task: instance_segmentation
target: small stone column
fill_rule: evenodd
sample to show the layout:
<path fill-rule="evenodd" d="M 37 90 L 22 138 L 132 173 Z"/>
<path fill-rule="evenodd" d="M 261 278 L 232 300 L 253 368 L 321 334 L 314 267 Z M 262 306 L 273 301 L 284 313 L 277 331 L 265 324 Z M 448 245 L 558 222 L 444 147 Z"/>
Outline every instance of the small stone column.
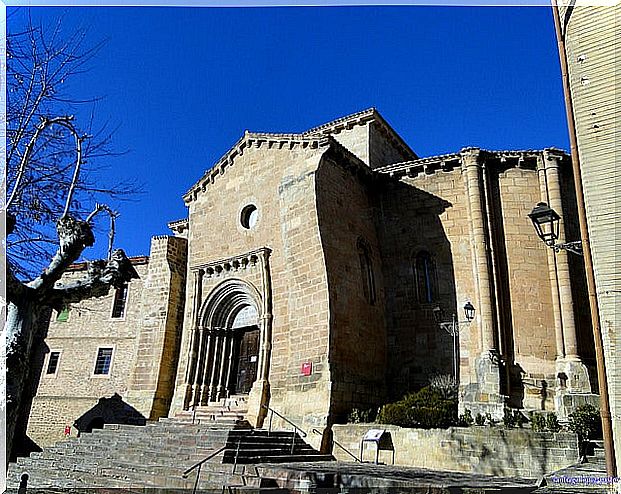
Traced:
<path fill-rule="evenodd" d="M 569 254 L 564 249 L 555 254 L 551 252 L 554 259 L 561 319 L 562 341 L 564 352 L 561 361 L 557 361 L 557 372 L 566 373 L 567 379 L 565 392 L 572 394 L 579 393 L 591 393 L 591 388 L 588 370 L 581 360 L 578 354 L 576 328 L 568 258 Z M 552 150 L 544 150 L 542 157 L 543 165 L 545 169 L 545 179 L 547 190 L 547 202 L 561 217 L 559 228 L 559 243 L 566 242 L 565 227 L 563 220 L 563 205 L 559 172 L 559 168 L 562 157 Z"/>
<path fill-rule="evenodd" d="M 480 353 L 475 362 L 476 384 L 465 391 L 462 398 L 463 406 L 477 413 L 490 413 L 494 419 L 502 419 L 504 411 L 504 399 L 500 394 L 500 359 L 498 348 L 493 292 L 490 263 L 490 240 L 487 228 L 487 213 L 484 206 L 484 189 L 481 151 L 477 148 L 466 148 L 461 150 L 462 171 L 468 203 L 473 259 L 478 297 L 477 317 L 480 325 L 479 344 Z"/>
<path fill-rule="evenodd" d="M 263 294 L 260 321 L 260 349 L 257 373 L 257 378 L 252 387 L 248 401 L 248 420 L 258 428 L 262 427 L 263 422 L 267 414 L 265 407 L 269 402 L 269 374 L 271 359 L 272 323 L 272 297 L 271 278 L 269 262 L 270 249 L 264 249 L 258 255 L 258 259 L 261 265 L 261 274 Z"/>
<path fill-rule="evenodd" d="M 215 331 L 212 337 L 214 341 L 212 362 L 210 366 L 211 370 L 211 377 L 209 385 L 208 397 L 208 401 L 213 401 L 217 400 L 219 366 L 222 365 L 222 358 L 221 354 L 222 350 L 222 328 L 214 328 Z"/>
<path fill-rule="evenodd" d="M 188 408 L 194 402 L 194 398 L 196 391 L 196 377 L 198 372 L 199 342 L 199 335 L 198 322 L 200 311 L 200 306 L 202 298 L 202 284 L 204 271 L 202 269 L 194 271 L 194 305 L 192 309 L 192 328 L 190 336 L 189 349 L 190 349 L 185 380 L 185 388 L 184 408 Z"/>
<path fill-rule="evenodd" d="M 549 277 L 555 328 L 556 359 L 558 363 L 565 357 L 565 349 L 563 335 L 563 322 L 561 312 L 561 303 L 559 291 L 559 286 L 557 274 L 555 253 L 552 249 L 545 247 L 547 251 L 547 256 Z M 538 158 L 537 169 L 541 200 L 544 202 L 549 203 L 545 157 L 543 155 Z"/>
<path fill-rule="evenodd" d="M 476 148 L 462 149 L 462 169 L 465 178 L 470 214 L 471 235 L 473 242 L 479 298 L 478 314 L 481 328 L 481 343 L 480 347 L 482 354 L 487 354 L 491 351 L 497 351 L 491 281 L 488 255 L 489 247 L 489 239 L 486 233 L 486 219 L 483 207 L 483 198 L 480 157 L 480 150 Z"/>
<path fill-rule="evenodd" d="M 200 405 L 207 405 L 209 400 L 209 386 L 211 378 L 211 374 L 213 354 L 213 346 L 214 340 L 212 328 L 208 328 L 206 336 L 207 340 L 206 344 L 204 365 L 203 374 L 201 381 L 200 398 Z"/>

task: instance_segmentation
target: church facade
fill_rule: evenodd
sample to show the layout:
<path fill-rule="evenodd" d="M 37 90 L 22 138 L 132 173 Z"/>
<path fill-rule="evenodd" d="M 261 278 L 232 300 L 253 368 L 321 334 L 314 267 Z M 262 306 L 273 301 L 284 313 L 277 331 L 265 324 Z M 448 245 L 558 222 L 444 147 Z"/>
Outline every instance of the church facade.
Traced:
<path fill-rule="evenodd" d="M 136 331 L 132 362 L 114 392 L 148 420 L 213 403 L 234 395 L 248 395 L 248 421 L 261 427 L 269 406 L 305 429 L 318 428 L 327 432 L 333 423 L 343 422 L 351 410 L 377 407 L 425 385 L 434 374 L 456 375 L 460 390 L 460 407 L 501 418 L 505 407 L 554 410 L 564 417 L 575 405 L 594 398 L 592 338 L 580 260 L 550 250 L 538 239 L 527 215 L 538 201 L 548 203 L 563 217 L 562 235 L 577 239 L 577 222 L 569 157 L 560 150 L 491 151 L 468 147 L 451 154 L 420 158 L 373 108 L 297 134 L 246 133 L 184 196 L 189 217 L 169 225 L 175 234 L 158 242 L 175 245 L 174 263 L 149 260 L 148 275 L 134 283 L 158 283 L 161 311 L 152 309 L 153 296 L 142 297 L 136 316 Z M 45 400 L 40 388 L 33 401 L 28 434 L 43 441 L 36 432 Z M 469 302 L 475 309 L 473 320 L 464 319 L 463 308 Z M 48 334 L 48 342 L 59 323 L 52 321 Z M 57 418 L 59 423 L 76 420 L 70 416 Z M 59 365 L 56 379 L 63 379 Z"/>

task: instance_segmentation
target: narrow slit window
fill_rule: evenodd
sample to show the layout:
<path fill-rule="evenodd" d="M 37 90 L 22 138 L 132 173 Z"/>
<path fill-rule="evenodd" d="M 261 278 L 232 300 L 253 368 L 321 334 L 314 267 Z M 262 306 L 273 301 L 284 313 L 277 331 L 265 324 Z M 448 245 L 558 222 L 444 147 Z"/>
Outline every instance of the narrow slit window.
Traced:
<path fill-rule="evenodd" d="M 48 375 L 52 375 L 57 373 L 60 355 L 60 352 L 56 352 L 54 351 L 50 353 L 47 366 L 46 373 Z"/>
<path fill-rule="evenodd" d="M 97 375 L 109 375 L 112 360 L 113 348 L 99 348 L 95 365 L 94 374 Z"/>
<path fill-rule="evenodd" d="M 369 246 L 361 238 L 358 242 L 358 252 L 361 270 L 363 292 L 365 297 L 369 304 L 374 305 L 376 298 L 376 293 L 374 276 L 372 260 Z"/>
<path fill-rule="evenodd" d="M 420 303 L 432 303 L 436 298 L 436 275 L 435 264 L 429 252 L 425 251 L 421 251 L 416 255 L 415 262 L 415 279 L 417 291 L 417 298 Z"/>
<path fill-rule="evenodd" d="M 112 318 L 123 318 L 125 314 L 126 308 L 128 288 L 127 284 L 124 284 L 123 286 L 115 290 L 112 314 Z"/>

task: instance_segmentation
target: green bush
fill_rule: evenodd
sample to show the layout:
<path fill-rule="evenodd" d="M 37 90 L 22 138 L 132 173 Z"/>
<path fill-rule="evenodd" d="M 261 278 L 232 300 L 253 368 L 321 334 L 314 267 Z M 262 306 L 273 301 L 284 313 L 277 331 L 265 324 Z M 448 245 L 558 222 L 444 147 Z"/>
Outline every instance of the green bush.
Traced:
<path fill-rule="evenodd" d="M 444 428 L 457 424 L 457 400 L 443 398 L 442 393 L 428 386 L 415 393 L 410 394 L 397 402 L 385 405 L 380 410 L 377 419 L 379 423 L 391 424 L 405 427 L 428 428 Z"/>
<path fill-rule="evenodd" d="M 485 425 L 485 417 L 479 413 L 476 414 L 475 421 L 476 425 L 481 426 Z"/>
<path fill-rule="evenodd" d="M 546 418 L 546 429 L 552 432 L 559 432 L 561 429 L 561 425 L 560 425 L 556 414 L 554 413 L 549 413 Z"/>
<path fill-rule="evenodd" d="M 396 425 L 403 427 L 411 427 L 411 421 L 409 417 L 409 407 L 401 401 L 394 403 L 384 405 L 379 411 L 377 420 L 379 423 Z"/>
<path fill-rule="evenodd" d="M 513 410 L 507 409 L 504 410 L 503 422 L 506 427 L 511 428 L 515 427 L 516 423 L 515 416 L 513 412 Z"/>
<path fill-rule="evenodd" d="M 531 425 L 533 431 L 538 432 L 542 432 L 546 430 L 546 420 L 543 414 L 533 412 L 530 417 Z"/>
<path fill-rule="evenodd" d="M 520 411 L 519 410 L 515 410 L 514 412 L 516 425 L 521 428 L 522 426 L 528 422 L 528 420 L 524 414 Z"/>
<path fill-rule="evenodd" d="M 458 425 L 462 427 L 467 427 L 471 426 L 474 422 L 471 411 L 469 409 L 465 409 L 463 414 L 461 414 L 458 418 L 457 426 Z"/>
<path fill-rule="evenodd" d="M 603 437 L 602 436 L 601 420 L 599 410 L 589 404 L 588 404 L 577 407 L 573 413 L 569 414 L 569 428 L 578 435 L 581 441 L 599 438 Z"/>
<path fill-rule="evenodd" d="M 505 426 L 510 428 L 517 427 L 522 427 L 527 421 L 526 417 L 519 410 L 515 409 L 505 409 L 504 412 L 503 422 Z"/>

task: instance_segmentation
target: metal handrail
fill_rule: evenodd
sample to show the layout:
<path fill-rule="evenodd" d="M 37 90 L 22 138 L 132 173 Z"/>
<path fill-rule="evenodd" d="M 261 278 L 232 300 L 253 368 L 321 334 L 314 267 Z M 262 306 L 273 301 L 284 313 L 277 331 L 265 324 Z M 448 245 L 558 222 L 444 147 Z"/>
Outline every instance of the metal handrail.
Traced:
<path fill-rule="evenodd" d="M 362 460 L 360 459 L 351 452 L 336 440 L 332 439 L 331 441 L 333 445 L 335 445 L 342 449 L 343 451 L 353 458 L 356 462 L 361 462 L 362 464 Z M 313 427 L 312 432 L 319 435 L 323 435 L 322 432 L 315 428 L 314 429 Z"/>
<path fill-rule="evenodd" d="M 269 424 L 268 432 L 271 432 L 271 428 L 272 418 L 274 414 L 289 424 L 294 427 L 295 430 L 300 432 L 303 438 L 307 437 L 307 433 L 286 417 L 275 410 L 266 405 L 262 405 L 263 408 L 271 412 Z"/>
<path fill-rule="evenodd" d="M 192 494 L 195 494 L 196 492 L 200 477 L 202 466 L 205 463 L 223 451 L 228 447 L 225 445 L 198 462 L 183 472 L 182 475 L 183 478 L 187 478 L 188 474 L 194 470 L 194 469 L 198 468 L 194 485 L 192 492 Z"/>

